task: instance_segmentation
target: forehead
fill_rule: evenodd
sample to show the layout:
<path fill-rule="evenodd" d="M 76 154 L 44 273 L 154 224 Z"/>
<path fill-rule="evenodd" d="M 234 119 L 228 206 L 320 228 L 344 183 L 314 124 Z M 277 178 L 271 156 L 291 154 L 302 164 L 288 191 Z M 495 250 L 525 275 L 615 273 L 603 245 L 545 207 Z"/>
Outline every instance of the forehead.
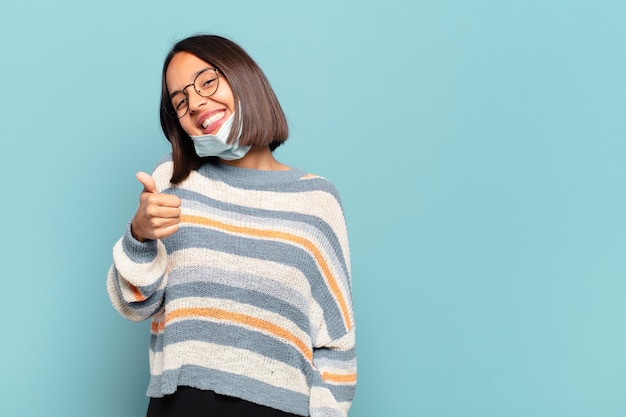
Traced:
<path fill-rule="evenodd" d="M 168 90 L 172 91 L 183 87 L 192 82 L 196 74 L 205 68 L 214 67 L 214 66 L 192 54 L 187 52 L 178 52 L 172 59 L 168 65 L 166 72 L 166 83 L 168 87 Z"/>

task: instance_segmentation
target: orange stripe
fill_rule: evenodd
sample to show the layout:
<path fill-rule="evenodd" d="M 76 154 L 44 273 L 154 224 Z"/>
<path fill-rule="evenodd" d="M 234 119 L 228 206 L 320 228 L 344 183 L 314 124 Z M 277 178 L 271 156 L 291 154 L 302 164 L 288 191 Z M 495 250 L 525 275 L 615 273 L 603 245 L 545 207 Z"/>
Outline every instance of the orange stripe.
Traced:
<path fill-rule="evenodd" d="M 263 330 L 288 341 L 297 346 L 308 360 L 312 362 L 312 350 L 296 336 L 292 333 L 281 327 L 267 321 L 250 316 L 238 313 L 212 308 L 183 308 L 172 311 L 166 315 L 166 322 L 176 319 L 196 316 L 219 319 L 242 324 L 246 326 L 252 327 Z"/>
<path fill-rule="evenodd" d="M 317 178 L 318 176 L 314 174 L 309 174 L 311 173 L 303 175 L 300 179 L 306 179 Z"/>
<path fill-rule="evenodd" d="M 308 251 L 312 253 L 323 272 L 334 296 L 338 302 L 343 316 L 344 322 L 348 330 L 352 328 L 352 325 L 346 302 L 342 295 L 338 285 L 319 249 L 309 240 L 286 232 L 256 229 L 247 227 L 236 226 L 213 220 L 204 217 L 188 215 L 181 215 L 181 222 L 185 222 L 213 227 L 230 232 L 244 234 L 257 237 L 280 239 L 290 241 L 305 247 Z"/>
<path fill-rule="evenodd" d="M 321 375 L 323 379 L 324 380 L 328 382 L 347 383 L 356 383 L 357 377 L 356 379 L 356 374 L 333 374 L 326 372 L 325 372 Z"/>
<path fill-rule="evenodd" d="M 151 329 L 152 333 L 156 333 L 163 332 L 163 331 L 165 327 L 165 323 L 161 321 L 159 322 L 155 322 L 154 320 L 151 324 Z"/>
<path fill-rule="evenodd" d="M 129 284 L 134 296 L 136 302 L 137 301 L 143 301 L 146 299 L 145 297 L 135 285 Z"/>

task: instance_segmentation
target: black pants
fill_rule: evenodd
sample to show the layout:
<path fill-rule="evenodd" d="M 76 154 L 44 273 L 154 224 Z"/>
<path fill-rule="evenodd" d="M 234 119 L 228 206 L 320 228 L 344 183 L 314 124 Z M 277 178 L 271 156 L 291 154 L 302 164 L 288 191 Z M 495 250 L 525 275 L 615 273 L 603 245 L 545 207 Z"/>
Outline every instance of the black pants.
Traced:
<path fill-rule="evenodd" d="M 262 417 L 298 417 L 297 415 L 270 408 L 237 398 L 217 394 L 212 391 L 201 390 L 184 386 L 180 386 L 175 393 L 159 398 L 151 398 L 148 406 L 147 417 Z"/>

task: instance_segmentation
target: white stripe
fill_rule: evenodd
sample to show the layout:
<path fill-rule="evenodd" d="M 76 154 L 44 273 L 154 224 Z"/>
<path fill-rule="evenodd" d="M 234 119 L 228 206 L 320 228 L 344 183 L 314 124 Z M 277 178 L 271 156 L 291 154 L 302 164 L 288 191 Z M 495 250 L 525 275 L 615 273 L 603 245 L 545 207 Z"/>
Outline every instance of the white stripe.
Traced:
<path fill-rule="evenodd" d="M 152 349 L 149 349 L 149 360 L 150 374 L 153 375 L 158 376 L 162 375 L 163 368 L 164 364 L 163 352 L 159 351 L 160 352 L 153 352 Z"/>
<path fill-rule="evenodd" d="M 311 404 L 310 405 L 310 409 L 323 408 L 337 409 L 338 405 L 345 415 L 346 414 L 350 405 L 349 403 L 340 403 L 337 402 L 332 394 L 327 388 L 323 387 L 312 387 L 310 393 Z"/>

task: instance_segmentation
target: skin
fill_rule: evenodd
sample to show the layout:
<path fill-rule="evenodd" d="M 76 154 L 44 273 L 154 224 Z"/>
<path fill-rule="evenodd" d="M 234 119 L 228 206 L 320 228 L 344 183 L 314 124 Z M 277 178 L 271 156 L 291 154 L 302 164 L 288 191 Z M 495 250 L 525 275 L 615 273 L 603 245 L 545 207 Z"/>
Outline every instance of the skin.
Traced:
<path fill-rule="evenodd" d="M 140 172 L 135 175 L 144 187 L 139 200 L 139 206 L 131 222 L 131 234 L 138 240 L 142 242 L 164 238 L 177 232 L 179 227 L 181 210 L 181 201 L 179 197 L 172 195 L 158 193 L 154 180 L 148 173 Z M 189 110 L 186 115 L 179 120 L 182 128 L 189 135 L 215 134 L 222 125 L 235 110 L 235 102 L 230 85 L 223 74 L 219 73 L 219 86 L 216 92 L 210 97 L 202 97 L 196 93 L 191 86 L 184 89 L 189 97 Z M 200 70 L 214 66 L 187 52 L 182 52 L 175 55 L 168 66 L 166 73 L 166 84 L 170 92 L 181 90 L 193 81 L 194 77 Z M 251 148 L 243 158 L 236 160 L 222 160 L 223 163 L 242 168 L 265 170 L 289 170 L 289 167 L 277 161 L 268 146 L 258 146 Z M 202 123 L 210 117 L 222 114 L 223 116 L 208 126 L 202 128 Z"/>
<path fill-rule="evenodd" d="M 139 172 L 136 176 L 139 181 L 143 184 L 144 188 L 140 195 L 140 199 L 139 206 L 131 222 L 131 232 L 134 238 L 142 242 L 164 238 L 178 231 L 181 211 L 181 201 L 178 196 L 166 194 L 158 193 L 154 179 L 148 174 L 144 172 Z"/>

